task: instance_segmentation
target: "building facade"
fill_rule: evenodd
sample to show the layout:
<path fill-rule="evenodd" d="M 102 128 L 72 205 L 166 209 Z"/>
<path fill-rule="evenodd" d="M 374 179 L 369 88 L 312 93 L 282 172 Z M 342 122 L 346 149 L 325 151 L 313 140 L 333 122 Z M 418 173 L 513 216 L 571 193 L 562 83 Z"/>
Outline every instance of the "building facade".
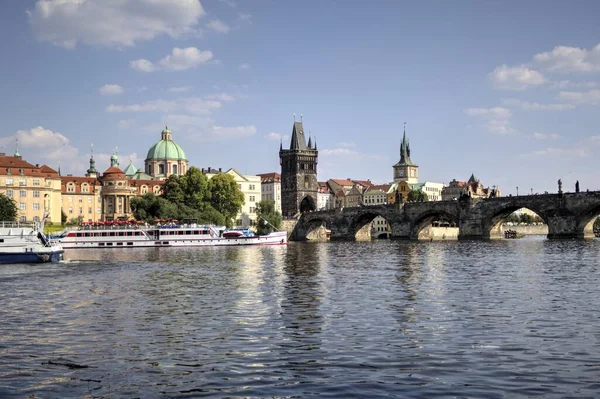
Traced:
<path fill-rule="evenodd" d="M 83 222 L 96 222 L 102 220 L 102 210 L 101 183 L 97 177 L 76 177 L 71 175 L 61 176 L 61 197 L 62 209 L 67 217 L 67 222 L 77 220 Z"/>
<path fill-rule="evenodd" d="M 257 175 L 243 175 L 236 170 L 232 168 L 224 172 L 220 170 L 215 170 L 209 167 L 207 170 L 202 170 L 206 175 L 208 179 L 210 179 L 219 173 L 224 173 L 231 175 L 244 195 L 245 201 L 240 211 L 236 216 L 234 223 L 237 226 L 248 226 L 255 225 L 257 221 L 256 207 L 261 198 L 261 177 Z"/>
<path fill-rule="evenodd" d="M 275 205 L 275 211 L 281 213 L 281 174 L 274 172 L 270 173 L 260 174 L 256 175 L 261 178 L 261 199 L 274 201 Z"/>
<path fill-rule="evenodd" d="M 317 205 L 317 210 L 325 210 L 332 209 L 334 201 L 332 192 L 326 182 L 318 182 Z"/>
<path fill-rule="evenodd" d="M 48 221 L 57 224 L 61 224 L 61 180 L 58 172 L 45 165 L 40 166 L 31 164 L 23 160 L 17 150 L 13 156 L 8 156 L 4 153 L 0 153 L 0 192 L 15 201 L 18 211 L 18 220 L 22 222 L 41 221 L 45 212 L 48 212 Z"/>
<path fill-rule="evenodd" d="M 473 198 L 480 198 L 501 197 L 501 192 L 499 188 L 495 186 L 491 188 L 484 188 L 479 179 L 472 174 L 467 182 L 461 181 L 454 179 L 442 190 L 442 200 L 453 200 L 458 199 L 463 195 L 469 196 Z"/>
<path fill-rule="evenodd" d="M 298 122 L 294 122 L 291 140 L 289 149 L 284 150 L 281 144 L 279 153 L 281 169 L 281 199 L 282 215 L 285 217 L 293 217 L 297 215 L 301 212 L 317 210 L 317 200 L 318 186 L 317 175 L 318 153 L 316 142 L 313 144 L 310 136 L 307 144 L 303 127 L 302 121 Z"/>

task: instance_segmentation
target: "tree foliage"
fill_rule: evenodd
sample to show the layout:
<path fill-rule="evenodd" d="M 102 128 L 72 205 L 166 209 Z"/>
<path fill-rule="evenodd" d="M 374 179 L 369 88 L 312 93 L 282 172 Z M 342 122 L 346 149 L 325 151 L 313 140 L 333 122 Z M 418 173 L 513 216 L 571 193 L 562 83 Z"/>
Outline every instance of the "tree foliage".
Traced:
<path fill-rule="evenodd" d="M 257 215 L 257 224 L 256 228 L 258 234 L 265 234 L 269 232 L 273 231 L 273 229 L 279 229 L 282 221 L 282 217 L 281 213 L 275 210 L 275 202 L 272 200 L 261 200 L 257 205 L 256 211 Z"/>
<path fill-rule="evenodd" d="M 407 202 L 424 202 L 429 201 L 428 194 L 420 190 L 414 189 L 408 193 L 407 198 Z"/>
<path fill-rule="evenodd" d="M 222 214 L 225 218 L 225 224 L 229 227 L 232 225 L 233 219 L 241 209 L 241 208 L 245 201 L 244 194 L 239 188 L 233 177 L 233 176 L 224 173 L 220 173 L 212 177 L 208 182 L 208 186 L 210 193 L 210 197 L 209 201 L 212 207 Z"/>
<path fill-rule="evenodd" d="M 159 196 L 149 193 L 141 197 L 132 198 L 131 206 L 135 219 L 152 222 L 156 219 L 176 219 L 180 220 L 193 219 L 200 223 L 206 223 L 231 226 L 233 217 L 238 213 L 244 201 L 244 196 L 231 175 L 219 174 L 209 181 L 205 175 L 197 167 L 191 167 L 184 176 L 171 175 L 164 182 L 161 195 Z"/>
<path fill-rule="evenodd" d="M 18 209 L 16 203 L 13 199 L 8 197 L 4 194 L 0 192 L 0 220 L 5 221 L 16 221 L 18 213 Z"/>

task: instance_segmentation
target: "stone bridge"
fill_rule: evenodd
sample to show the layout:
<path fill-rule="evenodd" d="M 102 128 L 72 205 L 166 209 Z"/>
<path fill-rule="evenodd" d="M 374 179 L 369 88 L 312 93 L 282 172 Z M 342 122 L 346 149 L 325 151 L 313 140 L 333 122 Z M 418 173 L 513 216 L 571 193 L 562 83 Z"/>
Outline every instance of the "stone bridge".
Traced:
<path fill-rule="evenodd" d="M 495 239 L 503 237 L 501 227 L 506 218 L 517 209 L 526 208 L 538 214 L 548 226 L 548 238 L 594 238 L 593 224 L 600 211 L 600 192 L 573 193 L 517 196 L 482 199 L 462 198 L 462 200 L 406 203 L 401 205 L 386 205 L 362 206 L 302 213 L 294 229 L 292 238 L 298 240 L 314 239 L 325 228 L 331 230 L 331 239 L 341 239 L 352 240 L 370 237 L 369 226 L 375 217 L 381 216 L 391 225 L 391 238 L 404 239 L 424 239 L 428 237 L 427 230 L 434 220 L 444 219 L 454 222 L 459 229 L 458 239 Z"/>

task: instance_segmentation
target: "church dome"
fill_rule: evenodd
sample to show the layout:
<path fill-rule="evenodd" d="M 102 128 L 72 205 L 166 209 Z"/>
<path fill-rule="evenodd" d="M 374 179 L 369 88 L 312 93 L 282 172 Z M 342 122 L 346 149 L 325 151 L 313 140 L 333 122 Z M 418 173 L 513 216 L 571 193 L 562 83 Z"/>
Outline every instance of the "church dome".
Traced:
<path fill-rule="evenodd" d="M 161 140 L 154 144 L 149 150 L 147 154 L 146 160 L 163 160 L 168 159 L 187 160 L 184 152 L 182 148 L 172 140 L 172 132 L 166 127 L 161 133 Z"/>

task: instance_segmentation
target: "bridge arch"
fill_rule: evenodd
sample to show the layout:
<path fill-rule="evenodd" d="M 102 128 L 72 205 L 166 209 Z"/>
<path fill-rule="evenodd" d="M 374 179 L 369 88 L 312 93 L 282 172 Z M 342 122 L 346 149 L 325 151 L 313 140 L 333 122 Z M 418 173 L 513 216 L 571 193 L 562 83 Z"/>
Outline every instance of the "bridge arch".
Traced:
<path fill-rule="evenodd" d="M 309 218 L 303 219 L 299 221 L 296 227 L 296 231 L 295 235 L 297 239 L 303 239 L 313 241 L 319 241 L 324 240 L 328 238 L 327 234 L 328 228 L 328 219 L 325 217 L 316 217 L 314 218 Z"/>
<path fill-rule="evenodd" d="M 596 220 L 600 215 L 600 204 L 597 204 L 580 213 L 577 217 L 577 236 L 581 238 L 595 238 L 594 228 L 594 224 Z"/>
<path fill-rule="evenodd" d="M 499 239 L 504 238 L 503 225 L 508 219 L 511 214 L 520 209 L 527 209 L 537 214 L 542 219 L 545 224 L 548 224 L 549 217 L 551 216 L 546 210 L 537 206 L 534 203 L 516 200 L 508 203 L 504 203 L 497 207 L 493 208 L 486 214 L 482 215 L 482 224 L 484 237 L 491 239 Z"/>
<path fill-rule="evenodd" d="M 316 210 L 316 206 L 315 199 L 308 195 L 304 197 L 300 203 L 300 212 L 302 213 L 307 212 L 311 212 Z"/>
<path fill-rule="evenodd" d="M 459 216 L 443 210 L 429 210 L 417 216 L 411 225 L 409 238 L 415 240 L 428 240 L 433 238 L 431 229 L 433 222 L 442 220 L 450 222 L 453 226 L 458 226 L 459 222 Z"/>
<path fill-rule="evenodd" d="M 385 212 L 383 212 L 379 209 L 368 209 L 372 207 L 361 207 L 361 212 L 358 213 L 357 216 L 351 219 L 348 228 L 349 234 L 357 240 L 363 240 L 371 238 L 381 238 L 378 236 L 385 234 L 387 238 L 391 238 L 391 229 L 383 231 L 376 231 L 374 232 L 370 230 L 371 224 L 378 216 L 385 220 L 387 226 L 391 226 L 390 216 Z"/>

